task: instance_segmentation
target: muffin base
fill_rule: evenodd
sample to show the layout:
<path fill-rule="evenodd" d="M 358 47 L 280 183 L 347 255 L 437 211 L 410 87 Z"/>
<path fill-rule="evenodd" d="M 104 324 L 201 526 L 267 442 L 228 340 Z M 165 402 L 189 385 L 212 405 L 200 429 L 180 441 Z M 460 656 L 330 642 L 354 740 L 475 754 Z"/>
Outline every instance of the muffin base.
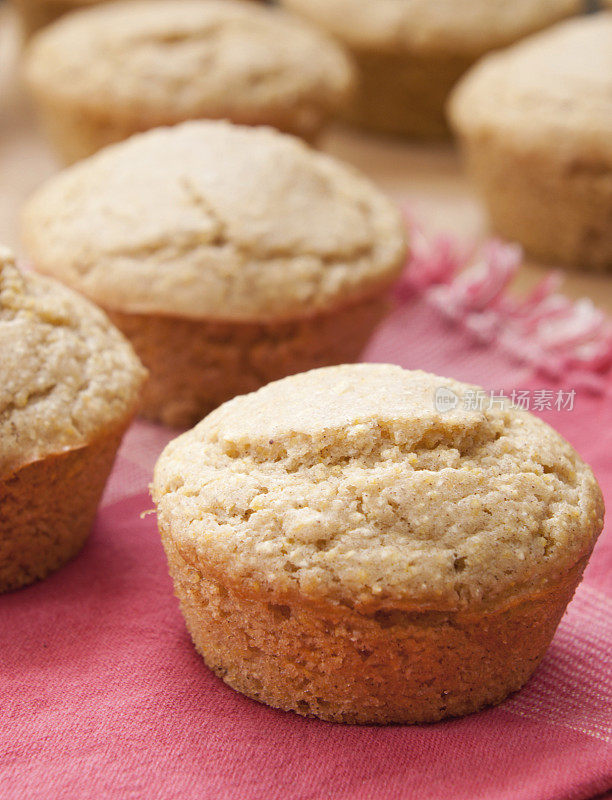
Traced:
<path fill-rule="evenodd" d="M 419 138 L 448 138 L 449 130 L 445 115 L 445 106 L 449 95 L 455 84 L 472 63 L 470 59 L 442 57 L 434 58 L 418 57 L 407 54 L 361 51 L 353 51 L 352 55 L 356 64 L 358 76 L 357 87 L 353 101 L 344 116 L 351 123 L 372 131 Z"/>
<path fill-rule="evenodd" d="M 185 559 L 170 536 L 162 534 L 170 569 L 187 627 L 197 649 L 210 669 L 235 690 L 270 706 L 329 721 L 358 724 L 424 723 L 467 714 L 500 702 L 524 685 L 540 662 L 583 574 L 586 558 L 555 584 L 483 612 L 409 612 L 384 608 L 366 615 L 349 608 L 291 598 L 249 597 Z"/>
<path fill-rule="evenodd" d="M 213 108 L 209 113 L 194 109 L 193 115 L 148 117 L 144 115 L 136 117 L 127 117 L 120 114 L 114 115 L 105 109 L 99 112 L 50 97 L 45 93 L 34 91 L 38 116 L 46 136 L 59 158 L 67 165 L 87 157 L 104 147 L 124 140 L 133 135 L 158 127 L 173 126 L 190 119 L 227 119 L 236 124 L 251 126 L 265 125 L 273 127 L 282 132 L 297 136 L 311 143 L 315 142 L 331 113 L 325 109 L 307 102 L 275 108 L 229 113 L 223 110 L 216 114 Z"/>
<path fill-rule="evenodd" d="M 267 383 L 295 373 L 357 360 L 375 327 L 388 309 L 386 293 L 381 296 L 368 298 L 353 305 L 298 320 L 263 324 L 198 320 L 150 314 L 131 314 L 105 309 L 109 317 L 130 341 L 149 373 L 149 378 L 144 388 L 140 414 L 145 417 L 175 427 L 190 427 L 219 405 L 237 395 L 254 391 Z"/>
<path fill-rule="evenodd" d="M 59 568 L 79 552 L 88 535 L 120 442 L 127 424 L 108 435 L 82 447 L 59 453 L 25 465 L 13 473 L 0 479 L 0 592 L 10 591 L 37 581 Z"/>
<path fill-rule="evenodd" d="M 492 226 L 502 236 L 520 242 L 529 254 L 538 260 L 598 271 L 612 271 L 612 164 L 569 157 L 556 157 L 550 152 L 519 151 L 488 137 L 465 138 L 463 143 L 468 169 L 487 206 Z"/>

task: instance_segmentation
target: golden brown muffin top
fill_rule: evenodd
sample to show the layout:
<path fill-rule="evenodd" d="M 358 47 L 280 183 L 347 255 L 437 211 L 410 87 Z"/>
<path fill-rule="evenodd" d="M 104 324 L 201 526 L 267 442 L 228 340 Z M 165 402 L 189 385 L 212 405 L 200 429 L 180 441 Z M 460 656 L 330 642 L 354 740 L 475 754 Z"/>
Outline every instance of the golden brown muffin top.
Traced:
<path fill-rule="evenodd" d="M 602 526 L 603 499 L 593 474 L 567 442 L 545 423 L 525 411 L 499 405 L 479 411 L 466 408 L 466 394 L 475 387 L 422 372 L 413 372 L 389 365 L 363 364 L 322 369 L 290 377 L 228 402 L 166 448 L 156 465 L 153 488 L 160 526 L 196 570 L 199 562 L 245 593 L 267 591 L 271 596 L 334 600 L 360 608 L 388 605 L 424 609 L 449 609 L 487 606 L 545 586 L 589 553 Z M 440 391 L 458 399 L 454 409 L 439 412 L 435 398 Z"/>
<path fill-rule="evenodd" d="M 27 49 L 26 76 L 32 88 L 58 101 L 73 103 L 104 118 L 107 114 L 143 121 L 150 127 L 197 116 L 226 117 L 273 114 L 276 109 L 308 107 L 333 109 L 345 99 L 353 84 L 352 66 L 338 44 L 317 29 L 283 11 L 240 0 L 125 0 L 97 5 L 65 16 L 38 34 Z"/>
<path fill-rule="evenodd" d="M 505 45 L 579 11 L 583 4 L 578 0 L 374 0 L 280 0 L 287 8 L 303 15 L 354 48 L 406 52 L 424 55 L 431 54 L 475 57 L 489 50 Z"/>
<path fill-rule="evenodd" d="M 55 176 L 31 199 L 24 214 L 23 235 L 26 248 L 37 270 L 53 275 L 108 309 L 130 312 L 168 313 L 185 317 L 259 321 L 304 315 L 349 303 L 391 282 L 403 265 L 405 250 L 403 225 L 396 207 L 364 177 L 333 159 L 311 149 L 298 140 L 266 128 L 251 128 L 209 121 L 153 130 L 111 147 Z"/>
<path fill-rule="evenodd" d="M 567 21 L 498 53 L 486 57 L 469 72 L 456 89 L 450 104 L 450 118 L 455 128 L 462 134 L 486 138 L 491 135 L 503 136 L 507 145 L 525 151 L 548 151 L 551 147 L 560 157 L 569 159 L 577 155 L 584 160 L 575 164 L 576 168 L 612 170 L 612 13 L 603 12 L 588 17 Z"/>
<path fill-rule="evenodd" d="M 0 475 L 4 475 L 32 461 L 89 443 L 95 437 L 124 423 L 134 410 L 145 372 L 129 344 L 99 309 L 68 289 L 46 278 L 19 271 L 9 251 L 0 247 Z"/>

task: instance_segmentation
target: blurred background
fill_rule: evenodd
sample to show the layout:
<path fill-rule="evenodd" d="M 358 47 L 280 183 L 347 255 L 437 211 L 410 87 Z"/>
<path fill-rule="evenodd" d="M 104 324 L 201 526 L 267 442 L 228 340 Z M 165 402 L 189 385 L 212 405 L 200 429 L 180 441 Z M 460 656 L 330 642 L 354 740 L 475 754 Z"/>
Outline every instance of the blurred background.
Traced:
<path fill-rule="evenodd" d="M 358 167 L 401 203 L 428 233 L 448 232 L 467 242 L 486 234 L 486 218 L 478 198 L 463 174 L 456 146 L 451 142 L 416 142 L 408 139 L 363 132 L 335 122 L 324 133 L 318 144 L 322 149 Z M 19 76 L 20 35 L 16 16 L 8 1 L 0 0 L 0 240 L 18 250 L 18 214 L 23 201 L 41 182 L 58 169 L 59 165 L 41 134 Z M 564 291 L 572 297 L 589 296 L 601 307 L 612 312 L 612 283 L 608 275 L 569 270 L 565 271 Z M 517 286 L 522 289 L 533 285 L 555 265 L 535 263 L 528 259 L 517 280 Z M 584 12 L 595 11 L 600 5 L 595 0 L 584 3 Z"/>

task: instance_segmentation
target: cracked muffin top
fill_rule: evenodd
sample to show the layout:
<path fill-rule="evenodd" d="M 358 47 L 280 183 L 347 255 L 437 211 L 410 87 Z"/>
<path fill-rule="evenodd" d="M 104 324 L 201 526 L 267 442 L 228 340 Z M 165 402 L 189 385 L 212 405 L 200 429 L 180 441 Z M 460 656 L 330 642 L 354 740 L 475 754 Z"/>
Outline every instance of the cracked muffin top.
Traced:
<path fill-rule="evenodd" d="M 0 247 L 0 475 L 4 475 L 32 461 L 89 443 L 95 436 L 124 423 L 134 411 L 145 372 L 129 344 L 100 310 L 70 290 L 44 277 L 21 273 L 8 250 Z"/>
<path fill-rule="evenodd" d="M 275 598 L 298 596 L 347 603 L 356 608 L 456 609 L 497 603 L 543 586 L 588 555 L 602 527 L 603 500 L 594 476 L 568 443 L 545 423 L 525 411 L 499 406 L 481 411 L 466 410 L 466 393 L 475 388 L 422 372 L 413 372 L 389 365 L 362 364 L 315 370 L 272 383 L 255 393 L 233 399 L 167 446 L 156 466 L 153 487 L 160 528 L 197 572 L 199 563 L 247 593 L 265 591 Z M 457 398 L 454 410 L 436 411 L 436 392 Z"/>
<path fill-rule="evenodd" d="M 239 0 L 127 0 L 99 5 L 68 15 L 38 34 L 30 45 L 26 60 L 26 77 L 32 87 L 105 116 L 109 107 L 127 118 L 146 119 L 149 127 L 199 115 L 223 117 L 244 113 L 271 112 L 278 107 L 315 107 L 333 110 L 345 100 L 353 84 L 352 66 L 340 46 L 314 27 L 279 10 Z"/>
<path fill-rule="evenodd" d="M 407 52 L 424 55 L 458 55 L 476 57 L 489 50 L 505 45 L 579 11 L 583 6 L 579 0 L 462 0 L 363 0 L 280 0 L 287 8 L 300 13 L 354 48 Z"/>
<path fill-rule="evenodd" d="M 581 161 L 573 165 L 576 173 L 584 172 L 610 171 L 612 163 L 612 12 L 601 13 L 565 22 L 501 52 L 485 57 L 460 83 L 451 100 L 450 119 L 461 133 L 474 133 L 487 137 L 493 132 L 503 134 L 510 145 L 531 151 L 536 148 L 550 149 L 550 142 L 555 141 L 558 153 L 566 157 L 578 154 L 583 159 L 590 157 L 596 160 L 592 163 Z"/>
<path fill-rule="evenodd" d="M 27 205 L 23 221 L 23 242 L 36 268 L 69 284 L 104 307 L 125 312 L 165 313 L 194 318 L 262 321 L 309 314 L 355 301 L 391 282 L 401 269 L 405 255 L 404 228 L 396 207 L 365 178 L 331 158 L 307 147 L 300 141 L 267 128 L 249 128 L 209 120 L 154 130 L 110 147 L 52 178 Z"/>

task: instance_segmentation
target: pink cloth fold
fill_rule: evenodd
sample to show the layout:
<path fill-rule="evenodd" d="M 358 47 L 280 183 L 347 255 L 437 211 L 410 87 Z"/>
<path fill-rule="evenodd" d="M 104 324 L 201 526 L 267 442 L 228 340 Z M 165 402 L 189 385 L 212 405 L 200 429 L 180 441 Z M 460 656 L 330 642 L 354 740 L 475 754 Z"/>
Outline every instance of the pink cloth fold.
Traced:
<path fill-rule="evenodd" d="M 270 709 L 236 694 L 208 671 L 192 647 L 175 601 L 153 515 L 140 516 L 153 505 L 146 492 L 155 458 L 173 433 L 153 425 L 137 422 L 124 441 L 90 540 L 74 562 L 38 585 L 0 597 L 0 797 L 4 800 L 86 800 L 175 799 L 279 800 L 289 798 L 351 800 L 413 798 L 420 800 L 585 800 L 612 790 L 612 534 L 604 532 L 582 583 L 540 668 L 526 687 L 499 707 L 465 718 L 427 726 L 375 728 L 333 725 Z M 479 383 L 493 390 L 557 391 L 561 385 L 513 362 L 498 343 L 476 344 L 469 332 L 446 321 L 418 296 L 404 302 L 382 326 L 366 354 L 367 360 L 395 362 Z M 612 499 L 612 392 L 589 394 L 584 388 L 577 392 L 573 411 L 547 411 L 542 415 L 568 438 L 594 468 L 609 503 Z"/>

